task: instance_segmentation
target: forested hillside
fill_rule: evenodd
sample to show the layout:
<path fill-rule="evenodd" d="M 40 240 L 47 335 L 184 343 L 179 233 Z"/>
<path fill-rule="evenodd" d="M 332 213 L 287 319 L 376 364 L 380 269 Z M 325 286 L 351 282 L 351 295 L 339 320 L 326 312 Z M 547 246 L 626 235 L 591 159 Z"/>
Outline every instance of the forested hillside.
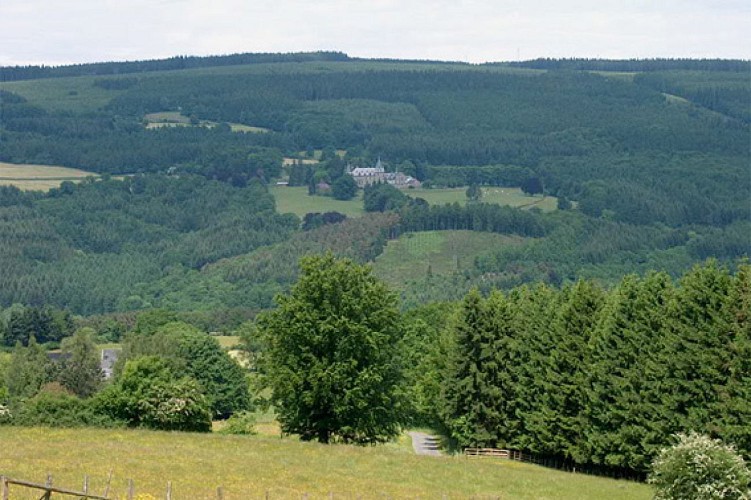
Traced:
<path fill-rule="evenodd" d="M 0 191 L 0 229 L 3 233 L 0 303 L 48 304 L 87 314 L 163 306 L 184 310 L 238 307 L 254 310 L 271 306 L 271 297 L 294 281 L 298 256 L 326 249 L 364 261 L 375 259 L 389 239 L 408 232 L 436 230 L 471 230 L 523 236 L 522 244 L 490 249 L 457 268 L 455 274 L 431 275 L 402 285 L 406 304 L 458 297 L 474 285 L 486 290 L 541 280 L 558 286 L 584 276 L 615 284 L 624 273 L 662 270 L 676 276 L 696 262 L 713 256 L 732 264 L 749 253 L 751 228 L 751 176 L 748 144 L 751 95 L 747 61 L 681 60 L 628 61 L 544 60 L 513 64 L 474 65 L 436 62 L 355 60 L 339 53 L 255 54 L 50 68 L 0 68 L 0 162 L 61 165 L 104 174 L 103 180 L 63 185 L 45 194 L 27 194 L 8 187 Z M 483 204 L 481 198 L 466 206 L 430 206 L 409 198 L 382 206 L 393 214 L 383 219 L 371 217 L 304 231 L 298 218 L 277 213 L 266 184 L 284 178 L 315 191 L 318 183 L 335 185 L 347 163 L 370 166 L 379 156 L 389 168 L 417 177 L 427 187 L 460 186 L 537 187 L 530 192 L 559 198 L 557 213 L 544 214 Z M 167 112 L 183 117 L 181 126 L 146 127 L 146 114 Z M 283 168 L 283 158 L 313 162 Z M 229 124 L 255 127 L 252 132 L 234 132 Z"/>

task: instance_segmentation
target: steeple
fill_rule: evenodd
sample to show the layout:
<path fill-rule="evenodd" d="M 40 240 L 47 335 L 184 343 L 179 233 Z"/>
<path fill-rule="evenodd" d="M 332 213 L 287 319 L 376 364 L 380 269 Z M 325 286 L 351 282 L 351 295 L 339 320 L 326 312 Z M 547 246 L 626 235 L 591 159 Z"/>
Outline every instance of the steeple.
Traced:
<path fill-rule="evenodd" d="M 382 164 L 380 156 L 379 156 L 376 163 L 375 168 L 377 172 L 384 172 L 384 168 Z"/>

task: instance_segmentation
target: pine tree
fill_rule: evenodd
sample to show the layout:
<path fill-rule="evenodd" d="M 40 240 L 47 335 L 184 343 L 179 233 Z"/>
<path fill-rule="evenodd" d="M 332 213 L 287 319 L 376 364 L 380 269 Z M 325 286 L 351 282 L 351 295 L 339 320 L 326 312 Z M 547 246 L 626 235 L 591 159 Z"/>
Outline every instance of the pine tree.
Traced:
<path fill-rule="evenodd" d="M 602 307 L 604 299 L 603 292 L 593 283 L 579 280 L 575 285 L 563 292 L 561 302 L 550 327 L 551 337 L 547 351 L 545 371 L 539 375 L 544 382 L 543 406 L 542 405 L 545 434 L 540 440 L 543 447 L 542 452 L 582 460 L 577 453 L 583 434 L 582 418 L 586 403 L 586 395 L 583 388 L 590 361 L 588 346 Z"/>
<path fill-rule="evenodd" d="M 729 323 L 728 349 L 730 357 L 727 373 L 726 385 L 718 390 L 718 399 L 711 409 L 713 427 L 709 430 L 714 431 L 726 442 L 735 444 L 746 457 L 751 457 L 751 399 L 751 265 L 740 265 L 730 284 L 730 289 L 725 303 L 723 316 Z"/>
<path fill-rule="evenodd" d="M 668 360 L 667 371 L 669 376 L 663 391 L 673 396 L 669 399 L 671 417 L 675 419 L 675 424 L 682 430 L 693 430 L 715 434 L 718 430 L 715 421 L 719 416 L 715 411 L 722 406 L 721 399 L 727 397 L 726 387 L 731 378 L 730 368 L 733 363 L 734 323 L 729 306 L 731 285 L 731 277 L 727 269 L 719 266 L 715 261 L 709 261 L 704 265 L 696 266 L 681 278 L 677 292 L 669 310 L 671 330 L 674 344 Z"/>
<path fill-rule="evenodd" d="M 587 458 L 595 463 L 644 471 L 654 455 L 669 434 L 671 423 L 662 400 L 665 396 L 661 381 L 665 378 L 664 365 L 670 337 L 666 337 L 666 305 L 671 299 L 673 288 L 668 277 L 664 274 L 654 273 L 641 280 L 635 276 L 626 276 L 617 289 L 611 292 L 593 334 L 590 349 L 591 362 L 585 382 L 587 397 L 583 426 L 585 438 L 579 451 L 580 459 Z"/>

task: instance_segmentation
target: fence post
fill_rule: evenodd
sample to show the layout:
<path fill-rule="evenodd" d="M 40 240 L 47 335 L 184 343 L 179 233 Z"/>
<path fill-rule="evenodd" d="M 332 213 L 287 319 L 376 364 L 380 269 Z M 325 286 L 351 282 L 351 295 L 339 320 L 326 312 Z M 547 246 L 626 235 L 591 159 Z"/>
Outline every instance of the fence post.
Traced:
<path fill-rule="evenodd" d="M 87 475 L 86 474 L 84 477 L 83 489 L 83 493 L 88 495 L 89 479 Z"/>
<path fill-rule="evenodd" d="M 133 500 L 134 498 L 134 483 L 133 479 L 128 479 L 128 485 L 127 500 Z"/>
<path fill-rule="evenodd" d="M 8 500 L 9 498 L 9 486 L 7 482 L 7 478 L 4 476 L 0 476 L 0 491 L 2 496 L 2 500 Z"/>
<path fill-rule="evenodd" d="M 168 481 L 167 485 L 167 489 L 166 500 L 171 500 L 172 498 L 172 485 L 171 481 Z"/>
<path fill-rule="evenodd" d="M 113 472 L 112 468 L 109 472 L 105 490 L 103 496 L 108 499 L 110 489 L 111 481 L 113 473 Z"/>
<path fill-rule="evenodd" d="M 223 500 L 223 492 L 222 487 L 217 487 L 217 500 Z"/>

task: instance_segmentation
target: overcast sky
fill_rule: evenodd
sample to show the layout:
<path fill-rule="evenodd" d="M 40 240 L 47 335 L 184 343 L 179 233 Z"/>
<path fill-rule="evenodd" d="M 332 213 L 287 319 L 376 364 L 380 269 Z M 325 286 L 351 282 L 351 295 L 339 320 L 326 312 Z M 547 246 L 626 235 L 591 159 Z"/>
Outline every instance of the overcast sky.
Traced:
<path fill-rule="evenodd" d="M 479 62 L 554 57 L 600 57 L 607 58 L 694 57 L 751 58 L 751 0 L 340 0 L 0 0 L 0 65 L 33 64 L 53 65 L 84 62 L 162 58 L 177 55 L 204 55 L 249 52 L 278 52 L 339 50 L 352 56 L 452 60 Z"/>

